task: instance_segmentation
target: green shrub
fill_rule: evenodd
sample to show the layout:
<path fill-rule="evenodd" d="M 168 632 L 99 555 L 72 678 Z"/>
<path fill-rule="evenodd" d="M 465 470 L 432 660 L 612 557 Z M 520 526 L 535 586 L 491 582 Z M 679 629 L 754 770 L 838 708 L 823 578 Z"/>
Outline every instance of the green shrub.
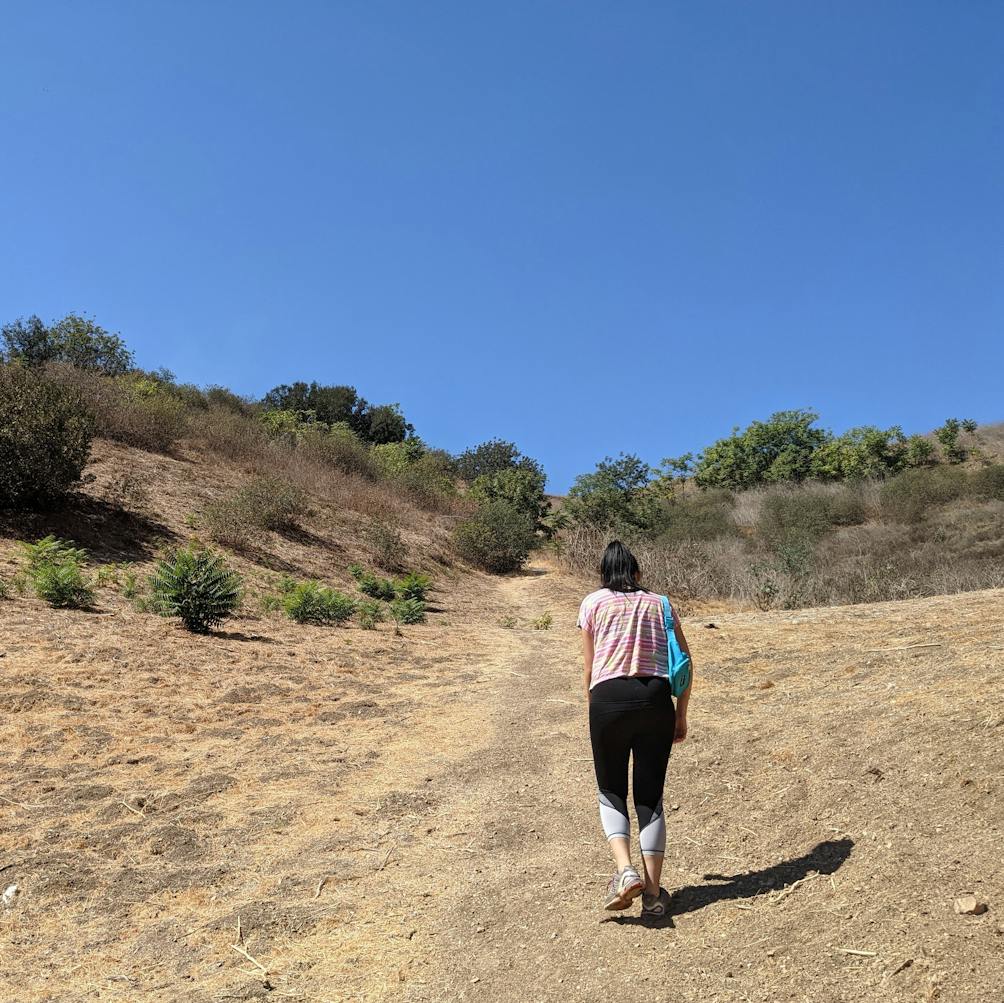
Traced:
<path fill-rule="evenodd" d="M 306 496 L 302 490 L 287 481 L 274 477 L 265 476 L 255 478 L 228 497 L 208 503 L 205 512 L 205 526 L 210 539 L 234 549 L 244 549 L 252 541 L 255 530 L 279 530 L 293 528 L 307 511 Z"/>
<path fill-rule="evenodd" d="M 238 573 L 227 567 L 221 555 L 202 549 L 182 548 L 158 563 L 150 580 L 152 598 L 151 607 L 163 615 L 179 617 L 187 629 L 197 633 L 207 633 L 210 628 L 222 622 L 238 608 L 241 598 L 241 579 Z"/>
<path fill-rule="evenodd" d="M 287 481 L 272 476 L 261 476 L 253 479 L 238 490 L 234 500 L 254 526 L 270 530 L 292 529 L 306 514 L 308 510 L 306 495 L 301 489 Z"/>
<path fill-rule="evenodd" d="M 393 599 L 395 595 L 394 585 L 389 579 L 376 576 L 371 573 L 365 572 L 358 580 L 358 587 L 360 592 L 374 599 L 389 601 Z"/>
<path fill-rule="evenodd" d="M 430 510 L 450 511 L 452 505 L 458 494 L 452 459 L 443 450 L 427 450 L 422 456 L 399 472 L 393 479 L 416 504 Z"/>
<path fill-rule="evenodd" d="M 804 491 L 787 492 L 770 494 L 763 500 L 756 528 L 759 536 L 770 544 L 776 545 L 796 538 L 814 542 L 823 536 L 831 527 L 829 499 L 825 495 Z"/>
<path fill-rule="evenodd" d="M 531 625 L 534 630 L 549 630 L 553 624 L 553 616 L 549 613 L 544 613 L 539 617 L 531 621 Z"/>
<path fill-rule="evenodd" d="M 514 571 L 523 566 L 537 542 L 532 520 L 505 502 L 490 502 L 479 507 L 471 517 L 458 525 L 453 534 L 454 545 L 461 558 L 491 573 L 502 574 Z"/>
<path fill-rule="evenodd" d="M 139 594 L 138 575 L 133 571 L 125 571 L 122 586 L 122 596 L 128 599 L 135 599 Z"/>
<path fill-rule="evenodd" d="M 26 576 L 36 595 L 53 606 L 79 608 L 89 606 L 93 600 L 93 590 L 84 575 L 83 568 L 87 560 L 86 552 L 50 535 L 32 544 L 22 543 L 21 547 L 26 559 Z"/>
<path fill-rule="evenodd" d="M 732 516 L 734 499 L 730 492 L 711 489 L 703 492 L 679 497 L 664 506 L 658 521 L 665 524 L 658 537 L 661 541 L 670 545 L 701 540 L 710 540 L 737 533 L 737 527 Z"/>
<path fill-rule="evenodd" d="M 415 624 L 425 622 L 426 618 L 426 605 L 421 599 L 411 598 L 409 599 L 395 599 L 390 604 L 390 612 L 393 619 L 400 625 Z"/>
<path fill-rule="evenodd" d="M 903 523 L 919 523 L 930 510 L 963 496 L 968 487 L 965 471 L 957 467 L 936 466 L 931 468 L 908 469 L 882 485 L 880 500 L 882 512 L 886 518 Z"/>
<path fill-rule="evenodd" d="M 375 561 L 379 566 L 388 570 L 395 570 L 401 567 L 404 544 L 400 531 L 396 524 L 380 519 L 376 519 L 371 522 L 364 532 L 364 538 L 372 553 Z"/>
<path fill-rule="evenodd" d="M 81 608 L 89 606 L 93 600 L 93 591 L 84 577 L 81 567 L 75 561 L 57 564 L 42 564 L 29 576 L 36 595 L 55 607 L 64 607 Z"/>
<path fill-rule="evenodd" d="M 89 455 L 93 431 L 93 420 L 79 396 L 72 391 L 41 378 L 38 374 L 18 366 L 0 365 L 0 509 L 25 509 L 46 507 L 58 501 L 78 482 Z"/>
<path fill-rule="evenodd" d="M 347 570 L 350 575 L 355 581 L 360 582 L 366 574 L 365 569 L 358 563 L 354 563 L 348 566 Z"/>
<path fill-rule="evenodd" d="M 481 474 L 471 483 L 470 494 L 481 503 L 496 501 L 506 502 L 519 511 L 526 514 L 532 521 L 535 528 L 541 528 L 549 507 L 545 492 L 545 476 L 542 470 L 523 467 Z"/>
<path fill-rule="evenodd" d="M 414 572 L 410 572 L 394 582 L 394 590 L 397 597 L 403 599 L 416 598 L 424 601 L 431 586 L 431 578 L 426 575 Z"/>
<path fill-rule="evenodd" d="M 517 617 L 507 614 L 500 617 L 497 625 L 505 629 L 512 629 L 516 627 L 518 623 Z"/>
<path fill-rule="evenodd" d="M 364 629 L 375 629 L 376 625 L 385 619 L 384 607 L 379 601 L 370 599 L 358 601 L 357 607 L 357 617 L 360 627 Z"/>
<path fill-rule="evenodd" d="M 336 625 L 344 622 L 352 616 L 356 608 L 356 603 L 352 598 L 314 581 L 299 583 L 283 596 L 282 605 L 287 615 L 296 622 L 323 625 Z"/>
<path fill-rule="evenodd" d="M 85 551 L 50 534 L 33 544 L 21 542 L 19 545 L 25 557 L 29 574 L 44 564 L 76 563 L 81 564 L 86 563 L 88 555 Z"/>
<path fill-rule="evenodd" d="M 1004 464 L 992 464 L 974 472 L 971 476 L 970 484 L 972 493 L 979 498 L 989 500 L 993 499 L 1004 500 Z"/>

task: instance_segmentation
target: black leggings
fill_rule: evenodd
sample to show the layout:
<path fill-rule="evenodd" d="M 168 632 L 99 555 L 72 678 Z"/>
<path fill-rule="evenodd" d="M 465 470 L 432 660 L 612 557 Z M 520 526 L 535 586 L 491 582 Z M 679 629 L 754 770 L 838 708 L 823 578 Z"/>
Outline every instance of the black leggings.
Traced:
<path fill-rule="evenodd" d="M 589 718 L 594 765 L 599 792 L 601 822 L 608 839 L 618 836 L 630 837 L 630 825 L 627 808 L 629 756 L 633 756 L 633 796 L 639 823 L 642 854 L 660 854 L 664 852 L 666 837 L 662 800 L 666 772 L 675 730 L 675 711 L 668 679 L 663 677 L 635 676 L 610 679 L 595 686 L 590 693 Z"/>

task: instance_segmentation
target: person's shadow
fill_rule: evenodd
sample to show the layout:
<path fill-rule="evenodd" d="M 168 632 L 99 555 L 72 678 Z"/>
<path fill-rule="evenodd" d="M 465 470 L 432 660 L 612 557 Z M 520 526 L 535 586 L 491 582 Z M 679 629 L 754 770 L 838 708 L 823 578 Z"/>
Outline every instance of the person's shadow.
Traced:
<path fill-rule="evenodd" d="M 673 917 L 698 910 L 719 901 L 752 898 L 772 890 L 778 890 L 814 872 L 821 875 L 832 874 L 849 858 L 854 840 L 846 838 L 823 841 L 801 856 L 758 870 L 731 875 L 705 874 L 704 881 L 718 883 L 685 886 L 672 893 L 669 916 L 656 922 L 644 920 L 639 916 L 618 915 L 609 918 L 615 922 L 632 925 L 637 924 L 664 927 L 673 925 Z"/>

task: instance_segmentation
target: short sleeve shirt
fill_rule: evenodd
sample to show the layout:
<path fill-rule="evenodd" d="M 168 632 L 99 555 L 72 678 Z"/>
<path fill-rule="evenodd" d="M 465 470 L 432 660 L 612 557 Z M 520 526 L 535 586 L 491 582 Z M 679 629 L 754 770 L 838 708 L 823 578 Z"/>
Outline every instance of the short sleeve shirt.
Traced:
<path fill-rule="evenodd" d="M 590 689 L 606 680 L 623 676 L 668 676 L 668 644 L 660 595 L 645 591 L 625 593 L 601 589 L 587 596 L 581 603 L 577 625 L 591 634 L 594 641 L 594 654 Z"/>

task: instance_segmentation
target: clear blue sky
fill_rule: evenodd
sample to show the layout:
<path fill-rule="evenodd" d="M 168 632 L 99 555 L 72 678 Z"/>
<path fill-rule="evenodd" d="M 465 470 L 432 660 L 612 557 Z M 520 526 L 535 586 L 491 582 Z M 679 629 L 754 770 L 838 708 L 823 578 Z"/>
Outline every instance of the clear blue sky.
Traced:
<path fill-rule="evenodd" d="M 47 319 L 80 310 L 123 335 L 144 367 L 168 366 L 184 381 L 224 384 L 249 395 L 298 378 L 353 384 L 373 403 L 398 401 L 427 442 L 455 450 L 496 435 L 543 461 L 558 492 L 605 455 L 631 451 L 652 462 L 705 445 L 738 425 L 781 408 L 811 406 L 837 431 L 866 422 L 926 431 L 949 415 L 1004 419 L 1004 5 L 990 0 L 644 2 L 414 0 L 79 2 L 5 3 L 0 65 L 0 321 L 35 312 Z"/>

